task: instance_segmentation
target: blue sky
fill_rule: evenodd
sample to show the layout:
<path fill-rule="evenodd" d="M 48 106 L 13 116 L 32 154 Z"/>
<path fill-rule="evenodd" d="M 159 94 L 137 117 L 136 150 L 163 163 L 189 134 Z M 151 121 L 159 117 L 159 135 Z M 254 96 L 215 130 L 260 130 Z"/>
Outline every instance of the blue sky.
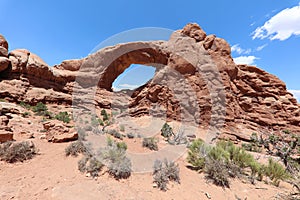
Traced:
<path fill-rule="evenodd" d="M 160 1 L 154 0 L 148 1 L 134 0 L 124 1 L 120 0 L 102 1 L 54 1 L 34 1 L 0 0 L 1 9 L 0 16 L 0 33 L 4 35 L 9 42 L 10 50 L 18 48 L 26 48 L 37 54 L 50 65 L 57 64 L 66 59 L 72 59 L 85 57 L 100 43 L 111 36 L 130 29 L 144 27 L 160 27 L 175 30 L 182 28 L 187 22 L 196 22 L 209 34 L 214 34 L 227 40 L 233 48 L 233 56 L 237 62 L 245 62 L 255 65 L 277 76 L 284 81 L 289 89 L 300 96 L 300 86 L 299 82 L 300 68 L 300 13 L 299 0 L 260 0 L 244 1 L 238 0 L 184 1 L 168 0 Z M 146 76 L 152 70 L 142 70 L 142 74 Z M 121 84 L 127 84 L 125 79 Z"/>

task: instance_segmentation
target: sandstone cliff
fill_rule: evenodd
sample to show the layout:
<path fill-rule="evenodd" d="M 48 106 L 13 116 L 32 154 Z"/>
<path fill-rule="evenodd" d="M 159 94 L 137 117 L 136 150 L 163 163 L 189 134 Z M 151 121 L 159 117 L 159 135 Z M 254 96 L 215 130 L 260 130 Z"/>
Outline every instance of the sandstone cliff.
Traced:
<path fill-rule="evenodd" d="M 266 129 L 273 130 L 283 130 L 287 129 L 295 133 L 300 133 L 300 107 L 292 94 L 287 91 L 285 83 L 278 78 L 254 66 L 236 65 L 231 56 L 230 46 L 225 40 L 212 35 L 208 35 L 196 24 L 188 24 L 181 30 L 175 31 L 169 41 L 133 42 L 105 48 L 81 60 L 67 60 L 56 66 L 50 67 L 38 56 L 24 49 L 19 49 L 8 52 L 8 44 L 4 37 L 0 35 L 0 97 L 12 102 L 25 102 L 33 105 L 39 102 L 58 104 L 72 105 L 73 98 L 78 101 L 76 105 L 84 104 L 86 92 L 91 90 L 94 85 L 98 86 L 95 90 L 96 95 L 92 102 L 97 109 L 122 106 L 122 95 L 126 96 L 126 102 L 131 116 L 136 117 L 148 114 L 153 104 L 157 104 L 162 107 L 169 119 L 193 121 L 203 127 L 214 126 L 223 131 L 222 135 L 226 137 L 247 139 L 249 135 L 244 134 L 245 130 L 262 131 Z M 114 94 L 111 89 L 113 81 L 132 64 L 144 64 L 156 67 L 155 77 L 145 85 L 127 94 L 121 92 Z M 72 95 L 79 85 L 82 90 L 76 90 L 81 97 L 77 99 Z M 116 98 L 112 102 L 111 97 Z"/>

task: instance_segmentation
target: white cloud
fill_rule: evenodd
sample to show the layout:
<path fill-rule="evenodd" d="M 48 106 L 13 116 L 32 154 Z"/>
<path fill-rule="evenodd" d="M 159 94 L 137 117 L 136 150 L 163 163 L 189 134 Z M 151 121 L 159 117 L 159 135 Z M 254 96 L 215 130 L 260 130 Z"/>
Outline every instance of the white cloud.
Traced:
<path fill-rule="evenodd" d="M 139 86 L 140 85 L 125 84 L 120 84 L 117 86 L 113 87 L 114 92 L 115 91 L 119 91 L 123 89 L 128 89 L 132 90 L 138 88 Z"/>
<path fill-rule="evenodd" d="M 242 56 L 234 58 L 233 58 L 235 63 L 238 64 L 242 64 L 253 65 L 255 60 L 258 59 L 257 57 L 253 56 Z"/>
<path fill-rule="evenodd" d="M 300 90 L 287 90 L 292 93 L 299 103 L 300 101 Z"/>
<path fill-rule="evenodd" d="M 265 48 L 268 44 L 263 44 L 265 45 L 262 45 L 256 48 L 256 51 L 260 51 Z"/>
<path fill-rule="evenodd" d="M 239 55 L 243 54 L 247 54 L 251 53 L 251 49 L 245 49 L 241 48 L 239 44 L 236 44 L 231 47 L 231 51 L 234 52 L 238 53 Z"/>
<path fill-rule="evenodd" d="M 252 39 L 257 39 L 255 38 L 263 39 L 267 38 L 271 40 L 273 40 L 278 39 L 282 41 L 287 39 L 293 35 L 300 35 L 300 4 L 294 7 L 285 9 L 275 15 L 268 20 L 263 26 L 256 28 L 256 29 L 252 34 Z"/>

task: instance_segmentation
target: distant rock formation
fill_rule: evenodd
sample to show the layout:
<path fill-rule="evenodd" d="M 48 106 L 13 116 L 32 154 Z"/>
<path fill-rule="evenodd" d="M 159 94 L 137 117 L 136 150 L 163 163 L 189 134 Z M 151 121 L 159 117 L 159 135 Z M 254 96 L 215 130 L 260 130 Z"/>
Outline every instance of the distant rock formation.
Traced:
<path fill-rule="evenodd" d="M 128 98 L 130 115 L 136 117 L 149 114 L 152 105 L 157 104 L 163 107 L 169 119 L 181 120 L 185 117 L 195 120 L 198 124 L 204 127 L 211 125 L 222 129 L 222 137 L 247 140 L 251 131 L 261 131 L 267 129 L 276 131 L 285 129 L 300 134 L 300 107 L 293 95 L 287 91 L 285 83 L 278 78 L 254 66 L 236 65 L 232 59 L 230 46 L 225 40 L 212 35 L 208 35 L 196 24 L 187 24 L 183 29 L 174 32 L 168 41 L 133 42 L 105 48 L 83 59 L 77 60 L 67 60 L 51 68 L 39 57 L 25 49 L 19 49 L 8 52 L 8 44 L 4 37 L 0 35 L 0 97 L 12 102 L 18 102 L 23 101 L 33 105 L 39 102 L 58 104 L 72 104 L 72 94 L 77 81 L 83 87 L 83 91 L 97 85 L 96 95 L 93 102 L 97 109 L 113 107 L 110 97 L 114 95 L 111 89 L 113 81 L 132 64 L 144 64 L 156 67 L 156 72 L 154 78 L 144 85 L 132 92 Z M 122 92 L 115 95 L 120 96 Z"/>

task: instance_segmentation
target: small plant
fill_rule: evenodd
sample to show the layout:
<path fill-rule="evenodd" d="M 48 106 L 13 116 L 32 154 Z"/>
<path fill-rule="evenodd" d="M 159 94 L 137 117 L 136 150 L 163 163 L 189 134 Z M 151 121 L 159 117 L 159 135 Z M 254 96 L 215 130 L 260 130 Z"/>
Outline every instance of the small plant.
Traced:
<path fill-rule="evenodd" d="M 261 148 L 256 145 L 252 143 L 243 143 L 242 146 L 246 151 L 257 152 L 261 152 Z"/>
<path fill-rule="evenodd" d="M 102 126 L 104 126 L 105 125 L 103 121 L 100 119 L 98 119 L 98 123 Z"/>
<path fill-rule="evenodd" d="M 219 185 L 217 186 L 228 187 L 229 189 L 229 175 L 227 167 L 226 161 L 222 160 L 217 160 L 209 159 L 206 163 L 205 167 L 205 171 L 207 174 L 207 178 L 213 180 L 214 184 Z"/>
<path fill-rule="evenodd" d="M 121 133 L 120 133 L 116 130 L 114 129 L 112 129 L 108 131 L 108 134 L 118 139 L 121 139 L 122 141 L 123 137 Z"/>
<path fill-rule="evenodd" d="M 89 159 L 89 157 L 85 156 L 83 158 L 78 161 L 78 170 L 83 173 L 86 172 L 87 168 L 86 169 L 86 165 Z"/>
<path fill-rule="evenodd" d="M 86 168 L 86 171 L 88 174 L 89 172 L 92 177 L 97 177 L 99 175 L 99 171 L 101 171 L 101 169 L 102 169 L 104 165 L 97 159 L 93 157 L 89 159 L 88 164 L 85 168 Z"/>
<path fill-rule="evenodd" d="M 101 112 L 101 116 L 103 117 L 103 121 L 108 121 L 109 119 L 109 117 L 105 109 L 102 109 Z"/>
<path fill-rule="evenodd" d="M 119 127 L 121 132 L 124 132 L 125 130 L 125 126 L 124 125 L 120 125 L 120 127 Z"/>
<path fill-rule="evenodd" d="M 6 102 L 6 100 L 2 98 L 1 97 L 0 102 Z"/>
<path fill-rule="evenodd" d="M 124 142 L 118 142 L 116 143 L 118 148 L 121 149 L 125 150 L 126 152 L 127 148 L 128 148 L 126 143 Z"/>
<path fill-rule="evenodd" d="M 273 134 L 269 135 L 269 142 L 274 145 L 275 144 L 279 141 L 279 137 Z"/>
<path fill-rule="evenodd" d="M 128 178 L 131 174 L 131 163 L 130 159 L 126 157 L 126 150 L 122 144 L 117 144 L 110 139 L 108 139 L 107 143 L 107 148 L 102 152 L 100 152 L 100 156 L 106 161 L 108 165 L 107 164 L 109 174 L 113 176 L 116 179 Z"/>
<path fill-rule="evenodd" d="M 72 143 L 67 147 L 66 147 L 65 151 L 65 155 L 68 156 L 73 156 L 77 157 L 80 153 L 84 154 L 88 152 L 87 148 L 85 146 L 82 141 L 78 140 L 77 141 Z"/>
<path fill-rule="evenodd" d="M 172 136 L 173 135 L 174 135 L 172 128 L 166 123 L 165 123 L 162 128 L 161 131 L 161 135 L 166 138 L 168 138 Z"/>
<path fill-rule="evenodd" d="M 205 164 L 205 160 L 208 155 L 210 148 L 206 145 L 205 145 L 204 141 L 200 139 L 196 139 L 189 145 L 188 150 L 189 148 L 188 154 L 187 161 L 192 165 L 193 169 L 197 170 L 201 170 L 204 168 Z"/>
<path fill-rule="evenodd" d="M 268 163 L 268 164 L 265 168 L 265 173 L 272 181 L 272 182 L 275 186 L 279 186 L 280 180 L 284 180 L 288 178 L 288 176 L 283 166 L 276 162 L 271 158 L 269 158 Z"/>
<path fill-rule="evenodd" d="M 92 156 L 87 156 L 86 154 L 83 158 L 78 161 L 78 170 L 83 173 L 89 173 L 92 178 L 93 176 L 93 178 L 98 176 L 100 171 L 101 171 L 104 165 L 96 158 Z"/>
<path fill-rule="evenodd" d="M 143 141 L 142 146 L 147 148 L 151 150 L 158 151 L 158 147 L 157 142 L 158 144 L 158 139 L 153 137 L 149 137 L 151 138 L 144 138 Z"/>
<path fill-rule="evenodd" d="M 39 102 L 34 106 L 32 107 L 32 111 L 36 113 L 36 115 L 42 116 L 49 115 L 49 112 L 47 106 L 41 102 Z"/>
<path fill-rule="evenodd" d="M 22 112 L 22 117 L 27 118 L 31 115 L 30 114 L 29 112 L 24 112 L 23 114 Z"/>
<path fill-rule="evenodd" d="M 31 107 L 31 106 L 23 101 L 21 101 L 19 105 L 24 108 L 28 109 L 28 111 Z"/>
<path fill-rule="evenodd" d="M 18 162 L 22 162 L 26 160 L 31 159 L 37 154 L 37 150 L 34 144 L 34 143 L 26 141 L 22 141 L 24 142 L 15 143 L 9 142 L 5 143 L 0 146 L 0 159 L 10 163 Z"/>
<path fill-rule="evenodd" d="M 264 167 L 257 162 L 252 155 L 246 152 L 245 149 L 235 146 L 232 142 L 223 140 L 217 142 L 216 146 L 211 147 L 205 144 L 202 139 L 197 139 L 190 144 L 188 154 L 187 161 L 192 165 L 193 169 L 203 171 L 208 175 L 206 177 L 211 180 L 217 185 L 224 187 L 229 187 L 229 177 L 239 177 L 243 174 L 248 175 L 244 169 L 247 168 L 251 170 L 250 179 L 253 184 L 255 179 L 262 180 L 264 173 Z"/>
<path fill-rule="evenodd" d="M 153 182 L 157 185 L 160 190 L 166 191 L 167 189 L 167 184 L 169 181 L 173 181 L 179 183 L 180 183 L 179 170 L 180 172 L 178 164 L 177 165 L 173 162 L 166 159 L 163 162 L 159 160 L 156 160 L 153 167 L 153 177 L 154 181 Z"/>
<path fill-rule="evenodd" d="M 182 128 L 178 130 L 179 131 L 175 133 L 170 137 L 168 139 L 168 143 L 172 145 L 177 145 L 186 144 L 188 142 L 187 138 L 184 134 L 184 130 Z"/>
<path fill-rule="evenodd" d="M 58 112 L 60 113 L 56 115 L 55 118 L 56 119 L 60 121 L 63 121 L 65 123 L 69 123 L 71 121 L 70 114 L 69 116 L 68 112 L 64 111 L 66 112 Z"/>

